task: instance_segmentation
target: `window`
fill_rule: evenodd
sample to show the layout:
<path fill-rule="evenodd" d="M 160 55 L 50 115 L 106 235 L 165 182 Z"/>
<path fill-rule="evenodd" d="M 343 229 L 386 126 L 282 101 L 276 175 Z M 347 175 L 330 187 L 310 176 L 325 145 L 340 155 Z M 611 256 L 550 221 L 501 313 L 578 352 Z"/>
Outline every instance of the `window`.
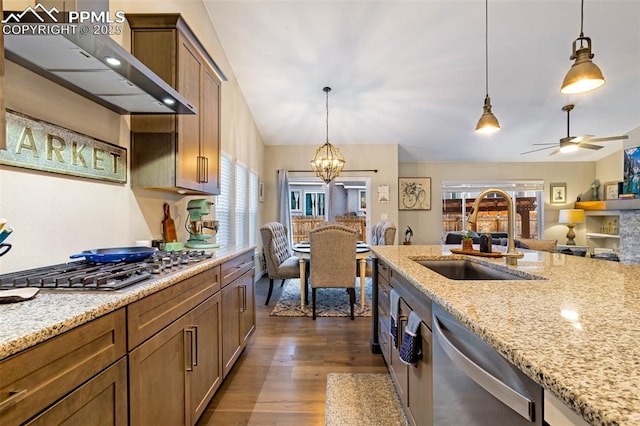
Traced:
<path fill-rule="evenodd" d="M 232 239 L 231 232 L 232 228 L 231 217 L 231 189 L 233 185 L 232 166 L 232 158 L 223 152 L 221 158 L 221 188 L 220 193 L 217 197 L 216 207 L 216 219 L 218 222 L 218 230 L 216 236 L 216 242 L 221 246 L 228 246 L 232 244 Z"/>
<path fill-rule="evenodd" d="M 242 164 L 236 161 L 235 170 L 235 241 L 236 245 L 247 245 L 249 241 L 248 204 L 248 183 L 247 168 Z"/>
<path fill-rule="evenodd" d="M 257 240 L 258 210 L 259 186 L 259 179 L 257 173 L 252 170 L 249 174 L 249 245 L 257 245 Z"/>
<path fill-rule="evenodd" d="M 305 215 L 310 216 L 325 216 L 325 192 L 305 192 Z"/>
<path fill-rule="evenodd" d="M 516 215 L 516 238 L 543 238 L 543 219 L 544 203 L 543 199 L 544 185 L 542 181 L 515 181 L 511 182 L 478 182 L 474 183 L 442 182 L 442 229 L 444 233 L 466 229 L 466 218 L 475 199 L 483 190 L 490 188 L 497 188 L 505 191 L 513 198 Z M 490 194 L 481 204 L 477 224 L 477 232 L 508 232 L 507 208 L 501 196 Z"/>

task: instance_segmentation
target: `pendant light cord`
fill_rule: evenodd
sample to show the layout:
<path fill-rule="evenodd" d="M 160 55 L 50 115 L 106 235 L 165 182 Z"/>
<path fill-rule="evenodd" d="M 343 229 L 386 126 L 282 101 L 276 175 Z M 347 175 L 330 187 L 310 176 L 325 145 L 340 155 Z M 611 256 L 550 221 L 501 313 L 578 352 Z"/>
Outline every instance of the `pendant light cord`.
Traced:
<path fill-rule="evenodd" d="M 584 0 L 581 0 L 581 9 L 580 28 L 580 33 L 579 37 L 580 39 L 580 43 L 581 49 L 583 46 L 584 39 L 583 41 L 584 34 L 583 31 L 584 11 Z"/>
<path fill-rule="evenodd" d="M 485 0 L 485 81 L 486 95 L 488 98 L 488 0 Z"/>
<path fill-rule="evenodd" d="M 328 99 L 329 91 L 330 93 L 331 89 L 330 87 L 326 87 L 322 90 L 324 90 L 326 94 L 326 141 L 328 144 L 329 140 L 328 136 L 329 124 L 329 116 Z"/>

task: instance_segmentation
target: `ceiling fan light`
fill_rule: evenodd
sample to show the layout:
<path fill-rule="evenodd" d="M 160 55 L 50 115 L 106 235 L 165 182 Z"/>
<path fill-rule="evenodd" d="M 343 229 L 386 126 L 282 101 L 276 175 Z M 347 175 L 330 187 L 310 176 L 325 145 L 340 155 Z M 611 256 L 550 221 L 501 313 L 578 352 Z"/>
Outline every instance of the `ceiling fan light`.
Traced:
<path fill-rule="evenodd" d="M 496 132 L 500 130 L 500 126 L 498 120 L 492 112 L 492 107 L 490 103 L 490 99 L 488 95 L 485 98 L 483 109 L 483 112 L 477 124 L 475 131 L 482 134 L 491 134 Z"/>
<path fill-rule="evenodd" d="M 565 144 L 560 147 L 560 152 L 563 153 L 568 153 L 577 151 L 578 147 L 578 144 L 570 142 Z"/>

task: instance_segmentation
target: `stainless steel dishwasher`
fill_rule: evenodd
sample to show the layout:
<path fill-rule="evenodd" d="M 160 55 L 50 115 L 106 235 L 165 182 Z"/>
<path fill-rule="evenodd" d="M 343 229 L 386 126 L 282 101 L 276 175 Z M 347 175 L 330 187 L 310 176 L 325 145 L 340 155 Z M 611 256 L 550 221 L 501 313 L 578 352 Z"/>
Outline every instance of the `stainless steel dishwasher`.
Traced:
<path fill-rule="evenodd" d="M 521 372 L 497 352 L 441 308 L 434 303 L 432 323 L 433 339 L 433 363 L 434 425 L 466 425 L 508 426 L 519 425 L 543 425 L 542 405 L 543 392 L 541 387 Z"/>

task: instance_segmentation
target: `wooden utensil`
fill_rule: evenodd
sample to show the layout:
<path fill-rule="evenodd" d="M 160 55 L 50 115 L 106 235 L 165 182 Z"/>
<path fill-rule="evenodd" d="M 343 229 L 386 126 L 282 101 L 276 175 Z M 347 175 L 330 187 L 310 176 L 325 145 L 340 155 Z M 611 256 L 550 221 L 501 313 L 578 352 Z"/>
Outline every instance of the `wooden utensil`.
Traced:
<path fill-rule="evenodd" d="M 170 211 L 170 207 L 168 203 L 164 203 L 164 220 L 162 221 L 163 231 L 165 242 L 177 242 L 177 234 L 175 224 L 171 216 Z"/>

